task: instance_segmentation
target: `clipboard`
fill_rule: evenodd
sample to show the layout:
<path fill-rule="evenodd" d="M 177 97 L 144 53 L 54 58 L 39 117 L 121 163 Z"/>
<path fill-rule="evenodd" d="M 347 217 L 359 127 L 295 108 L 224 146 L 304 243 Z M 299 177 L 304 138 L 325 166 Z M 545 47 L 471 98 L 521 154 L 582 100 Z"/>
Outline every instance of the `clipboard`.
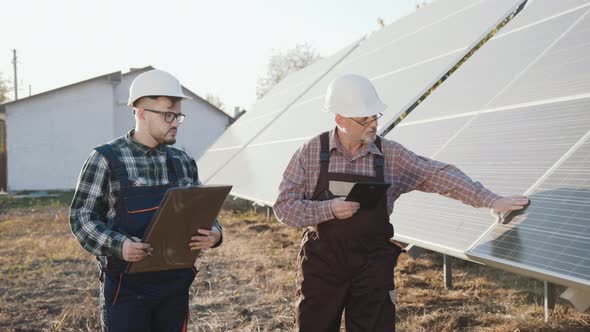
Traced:
<path fill-rule="evenodd" d="M 360 209 L 371 209 L 375 208 L 382 198 L 385 196 L 390 184 L 386 183 L 364 182 L 358 182 L 360 183 L 355 183 L 345 199 L 345 201 L 352 201 L 360 203 Z"/>
<path fill-rule="evenodd" d="M 144 234 L 142 242 L 151 244 L 153 250 L 152 254 L 141 261 L 128 263 L 125 273 L 134 273 L 158 271 L 188 268 L 192 268 L 201 250 L 191 251 L 189 247 L 190 238 L 197 234 L 197 228 L 211 229 L 224 201 L 233 186 L 225 185 L 202 185 L 198 186 L 170 188 L 166 192 L 159 207 Z"/>

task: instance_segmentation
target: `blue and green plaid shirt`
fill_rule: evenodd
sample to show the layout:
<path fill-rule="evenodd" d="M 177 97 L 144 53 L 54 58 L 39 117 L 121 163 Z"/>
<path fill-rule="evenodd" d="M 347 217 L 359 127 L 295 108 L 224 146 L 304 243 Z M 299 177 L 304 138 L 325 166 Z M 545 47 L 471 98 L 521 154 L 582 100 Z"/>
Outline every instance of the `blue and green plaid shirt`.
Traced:
<path fill-rule="evenodd" d="M 84 249 L 96 256 L 112 256 L 122 259 L 122 246 L 126 236 L 111 229 L 115 215 L 115 209 L 120 189 L 120 182 L 110 173 L 108 160 L 94 149 L 82 168 L 70 210 L 70 224 L 72 232 Z M 129 179 L 133 186 L 152 186 L 165 185 L 169 183 L 167 170 L 165 146 L 161 145 L 155 148 L 151 148 L 131 140 L 134 130 L 131 130 L 128 134 L 109 143 L 116 154 L 122 156 L 121 162 L 125 165 Z M 182 164 L 183 174 L 178 176 L 179 186 L 188 186 L 200 184 L 196 162 L 184 152 L 178 149 L 171 147 L 173 158 L 178 158 Z M 221 232 L 221 227 L 216 219 L 214 226 Z M 221 245 L 221 239 L 215 246 Z"/>

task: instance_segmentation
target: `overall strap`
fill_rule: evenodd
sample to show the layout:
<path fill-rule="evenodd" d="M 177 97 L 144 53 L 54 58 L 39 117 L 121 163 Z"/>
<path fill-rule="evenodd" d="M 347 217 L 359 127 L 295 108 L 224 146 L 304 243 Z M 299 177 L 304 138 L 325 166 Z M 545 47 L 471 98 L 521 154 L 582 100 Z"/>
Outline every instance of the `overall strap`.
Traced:
<path fill-rule="evenodd" d="M 111 144 L 104 144 L 95 148 L 95 150 L 101 154 L 108 162 L 110 166 L 111 171 L 120 183 L 121 187 L 129 187 L 130 183 L 125 165 L 121 162 L 117 154 L 113 150 Z"/>
<path fill-rule="evenodd" d="M 325 132 L 320 135 L 320 143 L 321 147 L 319 155 L 320 159 L 320 171 L 316 185 L 314 195 L 314 199 L 318 199 L 320 195 L 324 193 L 327 188 L 328 190 L 328 177 L 330 157 L 329 140 L 329 132 Z"/>
<path fill-rule="evenodd" d="M 169 181 L 170 183 L 174 183 L 178 182 L 178 179 L 184 176 L 183 168 L 181 163 L 179 159 L 174 157 L 173 156 L 171 148 L 167 147 L 165 147 L 166 153 L 166 160 L 167 166 L 169 170 L 168 175 L 170 176 Z"/>
<path fill-rule="evenodd" d="M 327 175 L 329 171 L 330 154 L 329 143 L 329 132 L 325 132 L 320 135 L 321 150 L 320 151 L 320 177 L 322 174 Z"/>
<path fill-rule="evenodd" d="M 379 182 L 384 182 L 384 159 L 383 155 L 379 155 L 375 154 L 374 157 L 375 176 Z M 381 140 L 379 136 L 376 136 L 374 143 L 379 151 L 382 153 L 382 151 Z"/>

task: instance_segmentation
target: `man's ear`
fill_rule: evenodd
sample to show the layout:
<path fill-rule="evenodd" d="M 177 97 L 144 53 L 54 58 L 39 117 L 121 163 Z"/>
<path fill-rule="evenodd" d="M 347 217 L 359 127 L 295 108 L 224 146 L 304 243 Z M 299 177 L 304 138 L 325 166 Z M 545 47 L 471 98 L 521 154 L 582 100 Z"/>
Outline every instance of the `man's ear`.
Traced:
<path fill-rule="evenodd" d="M 344 118 L 339 114 L 336 114 L 335 117 L 336 124 L 340 127 L 342 127 Z"/>
<path fill-rule="evenodd" d="M 134 107 L 134 113 L 137 118 L 143 120 L 145 120 L 145 111 L 144 109 L 140 107 L 136 107 L 135 109 Z"/>
<path fill-rule="evenodd" d="M 336 114 L 335 119 L 336 125 L 340 131 L 341 130 L 343 132 L 347 132 L 347 129 L 344 122 L 345 122 L 345 117 L 341 116 L 340 114 Z"/>

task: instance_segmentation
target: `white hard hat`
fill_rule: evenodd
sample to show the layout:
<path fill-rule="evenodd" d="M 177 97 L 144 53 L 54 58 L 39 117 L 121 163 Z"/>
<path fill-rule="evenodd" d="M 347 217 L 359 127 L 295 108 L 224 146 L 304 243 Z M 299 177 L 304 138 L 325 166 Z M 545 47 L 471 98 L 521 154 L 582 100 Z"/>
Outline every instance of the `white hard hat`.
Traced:
<path fill-rule="evenodd" d="M 142 97 L 149 96 L 162 96 L 179 97 L 185 99 L 193 99 L 183 94 L 182 87 L 177 78 L 165 71 L 155 69 L 143 73 L 137 76 L 133 81 L 130 87 L 130 93 L 128 105 L 132 107 L 135 101 Z"/>
<path fill-rule="evenodd" d="M 325 97 L 324 110 L 338 114 L 347 117 L 366 117 L 376 115 L 384 111 L 388 107 L 380 99 L 372 83 L 365 77 L 353 74 L 347 74 L 332 81 L 328 87 L 327 92 Z"/>

